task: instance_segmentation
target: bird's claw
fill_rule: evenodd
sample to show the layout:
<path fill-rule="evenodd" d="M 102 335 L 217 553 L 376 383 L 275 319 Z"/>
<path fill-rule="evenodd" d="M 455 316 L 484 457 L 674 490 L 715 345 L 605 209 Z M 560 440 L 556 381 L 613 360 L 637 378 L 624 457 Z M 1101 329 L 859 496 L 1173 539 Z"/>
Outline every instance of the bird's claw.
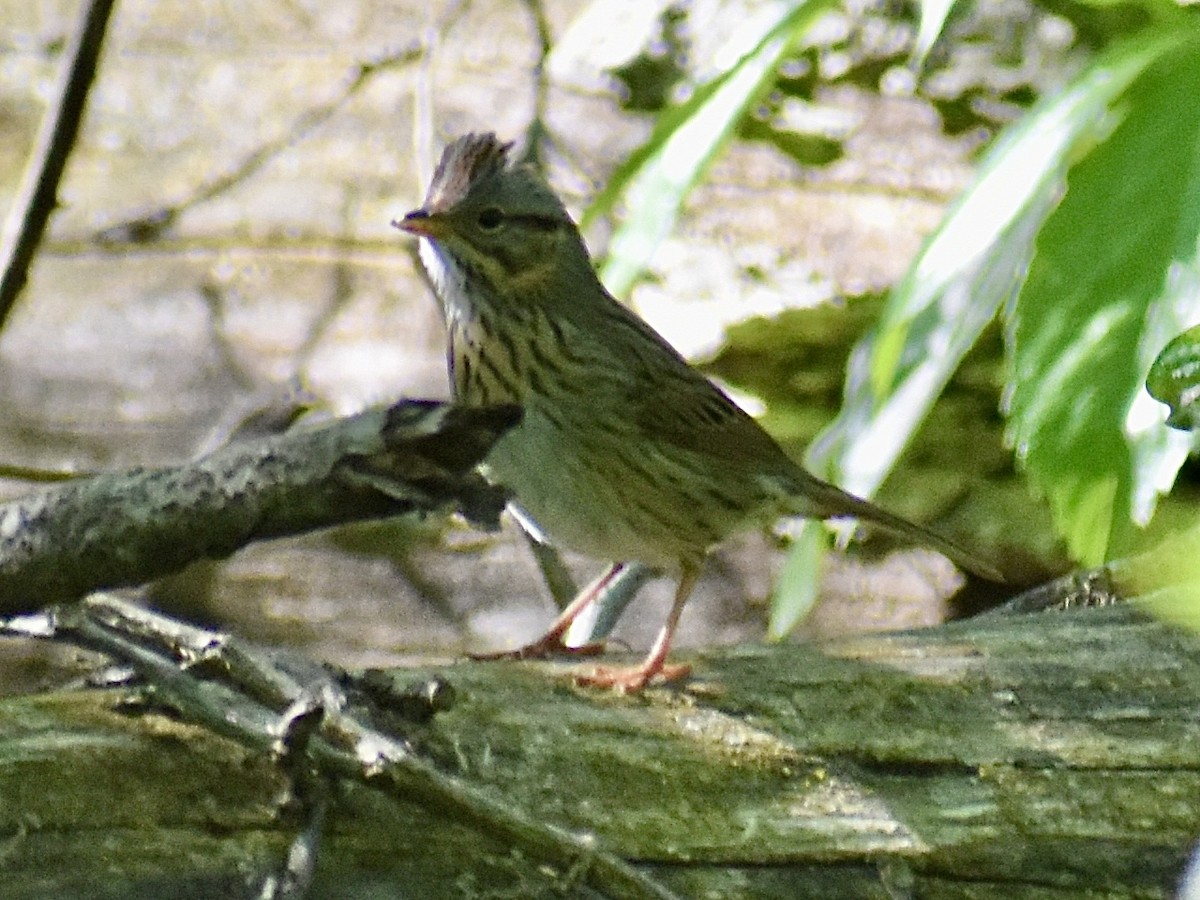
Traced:
<path fill-rule="evenodd" d="M 639 666 L 619 667 L 597 666 L 589 672 L 576 673 L 573 677 L 574 683 L 579 686 L 610 688 L 621 694 L 637 693 L 647 686 L 652 680 L 673 681 L 687 677 L 691 672 L 691 666 L 684 664 L 673 664 L 656 667 Z"/>

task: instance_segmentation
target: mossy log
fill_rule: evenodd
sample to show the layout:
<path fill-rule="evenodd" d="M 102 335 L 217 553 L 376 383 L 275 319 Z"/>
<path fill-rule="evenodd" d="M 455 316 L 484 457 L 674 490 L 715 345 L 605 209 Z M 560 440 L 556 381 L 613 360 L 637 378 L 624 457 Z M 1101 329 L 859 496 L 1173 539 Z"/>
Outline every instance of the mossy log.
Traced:
<path fill-rule="evenodd" d="M 455 703 L 404 735 L 416 755 L 439 772 L 537 823 L 592 837 L 596 854 L 614 853 L 662 888 L 662 894 L 609 884 L 594 875 L 588 851 L 569 858 L 489 828 L 418 791 L 383 791 L 371 779 L 333 778 L 310 898 L 621 896 L 887 898 L 1165 897 L 1172 894 L 1200 826 L 1200 640 L 1121 607 L 991 618 L 912 632 L 865 636 L 814 646 L 751 646 L 698 656 L 690 683 L 625 697 L 574 688 L 567 676 L 573 663 L 461 663 L 420 672 L 395 672 L 400 681 L 436 674 L 455 688 Z M 280 865 L 300 827 L 291 777 L 274 758 L 172 716 L 125 688 L 13 697 L 0 701 L 0 897 L 259 897 L 264 875 Z"/>

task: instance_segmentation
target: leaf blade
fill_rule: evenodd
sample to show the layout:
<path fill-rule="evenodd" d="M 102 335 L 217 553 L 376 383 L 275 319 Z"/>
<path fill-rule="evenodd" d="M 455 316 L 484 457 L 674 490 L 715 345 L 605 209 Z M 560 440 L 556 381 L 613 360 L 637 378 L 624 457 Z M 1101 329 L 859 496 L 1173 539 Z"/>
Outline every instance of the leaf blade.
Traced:
<path fill-rule="evenodd" d="M 661 115 L 648 141 L 625 161 L 585 212 L 580 223 L 584 227 L 613 208 L 619 197 L 626 196 L 628 211 L 622 223 L 614 230 L 600 276 L 612 294 L 624 297 L 646 267 L 655 249 L 672 229 L 684 199 L 731 138 L 742 115 L 772 84 L 775 70 L 791 46 L 832 2 L 828 0 L 806 0 L 771 23 L 751 50 L 729 70 L 697 88 L 690 100 Z"/>

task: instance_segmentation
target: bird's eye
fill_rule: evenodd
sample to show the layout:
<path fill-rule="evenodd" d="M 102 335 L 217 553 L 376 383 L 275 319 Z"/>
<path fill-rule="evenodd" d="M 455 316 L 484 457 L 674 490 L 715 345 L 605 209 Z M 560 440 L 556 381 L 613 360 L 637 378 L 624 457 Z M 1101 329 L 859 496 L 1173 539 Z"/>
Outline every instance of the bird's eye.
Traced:
<path fill-rule="evenodd" d="M 496 207 L 488 207 L 480 212 L 477 220 L 479 227 L 485 231 L 493 231 L 499 228 L 502 223 L 504 218 L 502 210 Z"/>

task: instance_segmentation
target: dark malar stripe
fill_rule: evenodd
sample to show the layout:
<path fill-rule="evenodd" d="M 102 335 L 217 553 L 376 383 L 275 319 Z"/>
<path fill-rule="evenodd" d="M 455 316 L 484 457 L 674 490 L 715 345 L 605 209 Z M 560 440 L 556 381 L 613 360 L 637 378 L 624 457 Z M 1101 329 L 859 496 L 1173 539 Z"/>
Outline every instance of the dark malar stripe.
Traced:
<path fill-rule="evenodd" d="M 466 398 L 469 394 L 474 372 L 470 354 L 466 353 L 456 354 L 451 361 L 451 371 L 453 384 L 456 396 Z"/>

